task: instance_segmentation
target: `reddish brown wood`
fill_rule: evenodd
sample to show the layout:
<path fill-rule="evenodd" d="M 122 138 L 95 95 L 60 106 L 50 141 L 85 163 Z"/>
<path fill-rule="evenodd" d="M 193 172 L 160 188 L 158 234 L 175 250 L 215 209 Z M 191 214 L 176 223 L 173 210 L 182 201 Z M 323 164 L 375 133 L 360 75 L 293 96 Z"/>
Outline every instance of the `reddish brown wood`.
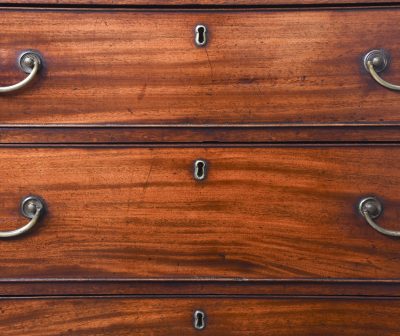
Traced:
<path fill-rule="evenodd" d="M 65 335 L 137 335 L 199 335 L 200 332 L 193 328 L 192 316 L 195 310 L 202 309 L 207 315 L 207 324 L 201 335 L 254 335 L 283 336 L 295 334 L 299 336 L 328 335 L 359 336 L 393 336 L 400 335 L 400 327 L 397 318 L 400 312 L 400 299 L 338 299 L 334 300 L 322 299 L 281 299 L 189 298 L 166 298 L 162 299 L 152 298 L 95 298 L 87 299 L 77 298 L 60 300 L 47 298 L 42 300 L 24 299 L 1 299 L 0 322 L 0 331 L 2 335 L 9 336 L 25 335 L 36 336 Z"/>
<path fill-rule="evenodd" d="M 129 127 L 42 127 L 27 128 L 23 127 L 0 127 L 0 144 L 87 144 L 91 143 L 102 144 L 137 143 L 135 144 L 154 143 L 174 144 L 183 143 L 214 144 L 230 144 L 245 143 L 249 144 L 262 143 L 298 143 L 331 142 L 343 143 L 356 142 L 400 142 L 400 126 L 392 125 L 365 125 L 361 126 L 349 125 L 326 126 L 312 125 L 303 125 L 296 127 L 280 125 L 244 127 Z"/>
<path fill-rule="evenodd" d="M 17 211 L 21 197 L 35 193 L 47 200 L 46 214 L 35 229 L 23 237 L 0 240 L 0 335 L 197 335 L 191 316 L 197 308 L 207 313 L 207 326 L 201 335 L 344 335 L 400 335 L 398 317 L 400 310 L 400 240 L 383 236 L 370 228 L 356 210 L 362 196 L 377 195 L 384 203 L 384 213 L 378 220 L 382 226 L 400 230 L 399 94 L 376 85 L 360 64 L 363 54 L 372 48 L 386 48 L 393 58 L 383 77 L 392 83 L 400 84 L 400 7 L 367 8 L 368 3 L 381 4 L 382 0 L 363 0 L 365 7 L 327 8 L 331 5 L 356 4 L 361 0 L 182 0 L 6 0 L 2 3 L 100 6 L 153 5 L 157 8 L 91 9 L 1 8 L 0 86 L 23 79 L 15 61 L 21 50 L 34 49 L 44 54 L 44 68 L 34 85 L 18 93 L 0 96 L 0 231 L 15 228 L 28 222 Z M 193 27 L 200 22 L 207 25 L 210 34 L 206 49 L 193 46 Z M 207 159 L 210 167 L 206 181 L 198 182 L 192 178 L 193 161 L 199 158 Z M 216 8 L 227 5 L 291 5 L 292 9 L 240 8 Z M 214 6 L 204 10 L 162 8 L 171 5 Z M 293 6 L 309 4 L 328 6 L 302 10 Z"/>
<path fill-rule="evenodd" d="M 109 6 L 159 6 L 162 8 L 169 6 L 195 6 L 199 8 L 203 7 L 212 6 L 266 6 L 289 5 L 337 5 L 360 4 L 383 4 L 398 3 L 398 0 L 2 0 L 1 4 L 25 4 L 32 5 L 36 4 L 41 5 L 45 4 L 54 5 L 69 5 L 92 6 L 100 6 L 104 5 Z"/>
<path fill-rule="evenodd" d="M 389 228 L 399 228 L 400 153 L 398 147 L 354 147 L 270 148 L 58 148 L 12 148 L 0 150 L 0 177 L 2 206 L 0 212 L 2 230 L 14 228 L 27 222 L 18 213 L 19 199 L 28 194 L 38 194 L 46 200 L 49 210 L 40 225 L 31 233 L 18 239 L 0 241 L 1 278 L 94 279 L 214 279 L 314 279 L 327 278 L 400 279 L 400 241 L 382 235 L 368 226 L 356 209 L 360 197 L 375 195 L 382 199 L 385 209 L 378 223 Z M 192 178 L 192 163 L 199 158 L 208 159 L 210 168 L 207 180 L 199 183 Z"/>
<path fill-rule="evenodd" d="M 221 280 L 165 281 L 148 280 L 140 281 L 130 281 L 116 280 L 108 281 L 80 280 L 76 281 L 66 280 L 48 280 L 26 281 L 22 280 L 6 281 L 0 281 L 0 296 L 54 296 L 77 295 L 85 296 L 92 295 L 208 295 L 229 295 L 252 296 L 256 295 L 291 296 L 372 296 L 389 297 L 398 296 L 400 292 L 400 282 L 391 280 L 372 281 L 326 280 L 310 281 L 292 281 L 288 280 L 272 281 L 253 281 L 249 280 L 243 281 L 234 280 L 230 281 Z"/>
<path fill-rule="evenodd" d="M 45 59 L 45 67 L 39 79 L 22 93 L 0 96 L 0 124 L 7 124 L 187 124 L 310 123 L 330 124 L 334 123 L 399 122 L 399 94 L 381 87 L 366 72 L 361 64 L 361 56 L 372 48 L 383 47 L 391 53 L 392 63 L 383 75 L 389 82 L 400 83 L 400 10 L 396 8 L 381 9 L 284 11 L 209 10 L 205 11 L 118 11 L 9 9 L 1 10 L 2 45 L 0 84 L 5 85 L 21 80 L 24 76 L 16 65 L 16 58 L 21 51 L 28 48 L 40 50 Z M 210 34 L 208 48 L 195 48 L 193 27 L 199 23 L 207 24 Z"/>

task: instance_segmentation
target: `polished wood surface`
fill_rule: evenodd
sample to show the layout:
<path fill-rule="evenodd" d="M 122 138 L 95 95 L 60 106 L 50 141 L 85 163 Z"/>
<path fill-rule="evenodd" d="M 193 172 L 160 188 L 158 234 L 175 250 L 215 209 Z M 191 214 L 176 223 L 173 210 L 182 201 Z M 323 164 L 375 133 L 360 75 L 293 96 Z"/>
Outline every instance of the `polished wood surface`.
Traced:
<path fill-rule="evenodd" d="M 2 299 L 0 314 L 0 334 L 6 336 L 18 336 L 22 335 L 39 336 L 62 335 L 114 335 L 118 336 L 127 335 L 224 335 L 285 336 L 289 335 L 304 336 L 336 335 L 347 336 L 393 336 L 400 335 L 398 316 L 400 312 L 400 299 L 356 298 L 332 299 L 284 298 L 267 299 L 263 298 L 251 299 L 225 298 L 89 298 L 67 298 L 62 300 L 48 298 L 44 299 Z M 192 316 L 196 309 L 201 309 L 207 314 L 207 326 L 201 332 L 193 328 Z"/>
<path fill-rule="evenodd" d="M 2 39 L 0 65 L 0 85 L 7 85 L 22 79 L 25 75 L 18 69 L 16 58 L 24 49 L 36 49 L 44 55 L 44 68 L 39 78 L 32 86 L 17 94 L 1 95 L 0 100 L 0 124 L 192 124 L 196 125 L 217 124 L 300 123 L 400 123 L 399 94 L 381 87 L 366 72 L 361 63 L 363 54 L 374 48 L 385 48 L 391 53 L 392 61 L 389 68 L 382 76 L 390 82 L 400 84 L 400 10 L 396 8 L 366 9 L 287 10 L 283 11 L 211 10 L 201 11 L 69 10 L 3 9 L 1 13 Z M 194 43 L 194 26 L 199 23 L 207 25 L 209 32 L 209 42 L 206 48 L 195 48 Z"/>
<path fill-rule="evenodd" d="M 57 126 L 23 127 L 0 127 L 0 145 L 20 145 L 29 144 L 36 145 L 73 144 L 123 144 L 174 145 L 194 144 L 201 145 L 218 145 L 225 144 L 230 145 L 245 144 L 250 145 L 259 144 L 296 143 L 300 144 L 333 142 L 340 143 L 358 142 L 363 143 L 400 143 L 400 125 L 384 125 L 380 124 L 368 125 L 351 125 L 343 124 L 331 126 L 307 125 L 302 124 L 296 127 L 289 125 L 249 126 L 229 127 L 194 127 L 189 126 L 169 127 L 131 127 L 125 126 L 111 127 L 61 127 Z"/>
<path fill-rule="evenodd" d="M 5 148 L 0 150 L 0 175 L 2 207 L 0 211 L 2 230 L 14 228 L 27 222 L 18 213 L 19 200 L 27 194 L 36 194 L 43 197 L 48 205 L 47 214 L 35 230 L 21 238 L 0 241 L 1 265 L 1 278 L 68 279 L 214 279 L 315 279 L 326 278 L 399 279 L 400 241 L 380 234 L 367 225 L 356 209 L 359 200 L 364 196 L 375 195 L 381 198 L 385 209 L 379 223 L 388 228 L 399 228 L 399 200 L 400 174 L 399 148 L 394 146 L 251 148 Z M 192 163 L 200 157 L 209 161 L 209 172 L 206 181 L 196 182 L 192 175 Z"/>
<path fill-rule="evenodd" d="M 258 6 L 266 6 L 289 5 L 293 6 L 310 5 L 334 5 L 369 4 L 394 4 L 399 2 L 396 0 L 2 0 L 2 4 L 42 5 L 74 5 L 90 7 L 91 6 L 147 6 L 158 6 L 158 8 L 165 8 L 169 6 L 181 6 L 191 8 L 195 7 L 199 8 L 221 6 Z"/>
<path fill-rule="evenodd" d="M 400 9 L 395 0 L 4 0 L 1 5 L 0 86 L 12 84 L 27 76 L 20 71 L 15 59 L 26 49 L 38 50 L 44 57 L 44 67 L 34 83 L 18 93 L 0 95 L 0 230 L 10 230 L 28 223 L 20 213 L 19 202 L 25 195 L 36 194 L 46 199 L 46 213 L 35 228 L 25 236 L 0 240 L 0 335 L 31 336 L 62 335 L 193 335 L 400 336 L 398 317 L 400 310 L 400 239 L 383 236 L 370 227 L 357 211 L 357 204 L 364 196 L 375 195 L 383 202 L 384 214 L 376 221 L 386 228 L 400 230 L 400 133 L 399 94 L 381 87 L 371 79 L 361 64 L 363 54 L 372 49 L 385 48 L 391 55 L 390 66 L 381 76 L 394 84 L 400 84 Z M 206 48 L 194 47 L 194 26 L 205 23 L 209 33 Z M 207 179 L 200 182 L 193 179 L 193 162 L 200 158 L 208 161 Z M 193 329 L 193 313 L 197 308 L 207 312 L 207 326 L 202 332 Z"/>
<path fill-rule="evenodd" d="M 373 296 L 398 297 L 400 292 L 400 280 L 361 280 L 339 279 L 296 280 L 284 279 L 263 281 L 265 280 L 237 279 L 228 280 L 214 279 L 202 280 L 198 279 L 178 280 L 156 280 L 152 279 L 146 280 L 108 280 L 104 279 L 98 280 L 85 279 L 75 280 L 40 279 L 36 280 L 16 279 L 0 279 L 0 296 L 7 296 L 74 296 L 113 295 L 117 296 L 126 295 L 150 295 L 157 296 L 174 295 L 179 296 L 184 295 L 188 296 L 199 295 L 205 296 L 216 295 L 245 296 L 307 296 L 311 297 L 326 296 Z"/>

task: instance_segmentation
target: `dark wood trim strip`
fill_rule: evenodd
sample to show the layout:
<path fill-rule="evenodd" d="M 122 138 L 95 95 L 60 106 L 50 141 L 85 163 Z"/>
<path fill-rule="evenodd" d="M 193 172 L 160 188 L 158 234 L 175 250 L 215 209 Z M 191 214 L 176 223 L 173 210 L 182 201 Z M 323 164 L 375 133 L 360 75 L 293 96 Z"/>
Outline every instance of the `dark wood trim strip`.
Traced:
<path fill-rule="evenodd" d="M 286 126 L 222 126 L 212 125 L 207 127 L 189 126 L 170 127 L 162 126 L 147 127 L 139 126 L 97 127 L 46 127 L 42 126 L 34 127 L 22 127 L 18 126 L 12 127 L 0 127 L 0 144 L 49 144 L 53 143 L 66 144 L 115 144 L 119 143 L 132 144 L 164 143 L 168 144 L 185 143 L 217 144 L 222 143 L 293 143 L 336 142 L 340 143 L 357 142 L 369 143 L 378 142 L 400 142 L 400 125 L 380 126 L 382 125 L 365 126 L 343 125 L 322 127 L 314 125 L 310 125 L 298 127 Z"/>
<path fill-rule="evenodd" d="M 184 10 L 188 11 L 195 10 L 248 10 L 289 10 L 293 9 L 297 10 L 306 9 L 331 9 L 366 8 L 371 7 L 375 8 L 386 7 L 394 7 L 399 6 L 400 2 L 397 0 L 257 0 L 253 1 L 243 0 L 204 0 L 198 1 L 172 0 L 167 4 L 162 0 L 105 0 L 93 2 L 93 0 L 2 0 L 0 3 L 0 9 L 17 8 L 27 8 L 67 10 L 84 10 L 88 9 L 93 10 L 99 9 L 116 10 L 153 10 L 157 11 L 164 10 L 168 10 L 172 11 L 179 10 Z"/>
<path fill-rule="evenodd" d="M 400 295 L 400 281 L 330 281 L 257 281 L 150 281 L 116 281 L 12 281 L 0 283 L 0 296 L 33 296 L 88 295 L 232 295 L 257 295 L 280 296 L 378 296 L 387 297 Z"/>

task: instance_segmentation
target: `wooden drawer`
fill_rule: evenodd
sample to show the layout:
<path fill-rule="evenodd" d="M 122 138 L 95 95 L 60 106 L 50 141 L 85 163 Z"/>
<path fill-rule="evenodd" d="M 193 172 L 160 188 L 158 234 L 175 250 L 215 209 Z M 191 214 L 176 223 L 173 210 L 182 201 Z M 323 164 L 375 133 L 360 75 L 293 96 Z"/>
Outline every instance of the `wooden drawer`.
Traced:
<path fill-rule="evenodd" d="M 400 299 L 277 299 L 187 298 L 148 299 L 132 298 L 49 299 L 1 299 L 0 330 L 2 335 L 28 336 L 66 335 L 135 335 L 256 335 L 281 336 L 285 335 L 310 336 L 328 335 L 359 336 L 391 336 L 400 335 L 400 327 L 397 318 L 400 312 Z M 199 331 L 193 327 L 193 315 L 196 310 L 202 310 L 206 317 L 204 330 Z"/>
<path fill-rule="evenodd" d="M 362 56 L 371 49 L 384 48 L 391 54 L 392 62 L 382 76 L 391 82 L 400 84 L 400 9 L 386 9 L 277 11 L 219 10 L 197 11 L 119 11 L 8 9 L 1 9 L 2 34 L 0 84 L 5 85 L 21 80 L 25 75 L 19 70 L 16 60 L 21 52 L 30 48 L 42 53 L 44 66 L 37 79 L 31 86 L 15 94 L 1 95 L 0 100 L 0 124 L 82 124 L 169 125 L 295 124 L 400 123 L 399 94 L 382 87 L 371 78 L 362 64 Z M 207 47 L 196 47 L 194 43 L 194 27 L 200 23 L 206 25 L 209 33 Z"/>
<path fill-rule="evenodd" d="M 395 229 L 399 225 L 400 148 L 396 146 L 343 146 L 345 147 L 261 148 L 4 148 L 0 149 L 1 230 L 12 229 L 28 222 L 19 213 L 19 200 L 27 194 L 37 194 L 47 202 L 47 211 L 31 232 L 18 238 L 0 240 L 1 279 L 230 279 L 309 279 L 332 278 L 375 279 L 400 279 L 400 241 L 380 234 L 368 225 L 357 209 L 360 199 L 370 195 L 379 197 L 385 209 L 377 222 L 384 227 Z M 200 158 L 207 160 L 207 178 L 201 182 L 193 178 L 193 162 Z"/>

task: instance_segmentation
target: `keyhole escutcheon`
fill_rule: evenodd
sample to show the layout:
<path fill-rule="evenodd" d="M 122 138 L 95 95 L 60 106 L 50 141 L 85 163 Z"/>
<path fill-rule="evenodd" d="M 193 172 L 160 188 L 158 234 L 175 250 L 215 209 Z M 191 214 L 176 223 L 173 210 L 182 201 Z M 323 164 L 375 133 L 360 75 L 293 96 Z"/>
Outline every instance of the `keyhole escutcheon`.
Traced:
<path fill-rule="evenodd" d="M 197 46 L 202 47 L 206 45 L 207 41 L 207 29 L 205 25 L 197 25 L 195 28 L 195 43 Z"/>
<path fill-rule="evenodd" d="M 206 161 L 202 159 L 199 159 L 194 162 L 194 177 L 195 179 L 200 181 L 205 179 L 207 175 L 207 161 Z"/>
<path fill-rule="evenodd" d="M 193 319 L 194 328 L 198 330 L 203 330 L 206 326 L 206 314 L 201 310 L 196 310 L 194 313 L 194 321 Z"/>

